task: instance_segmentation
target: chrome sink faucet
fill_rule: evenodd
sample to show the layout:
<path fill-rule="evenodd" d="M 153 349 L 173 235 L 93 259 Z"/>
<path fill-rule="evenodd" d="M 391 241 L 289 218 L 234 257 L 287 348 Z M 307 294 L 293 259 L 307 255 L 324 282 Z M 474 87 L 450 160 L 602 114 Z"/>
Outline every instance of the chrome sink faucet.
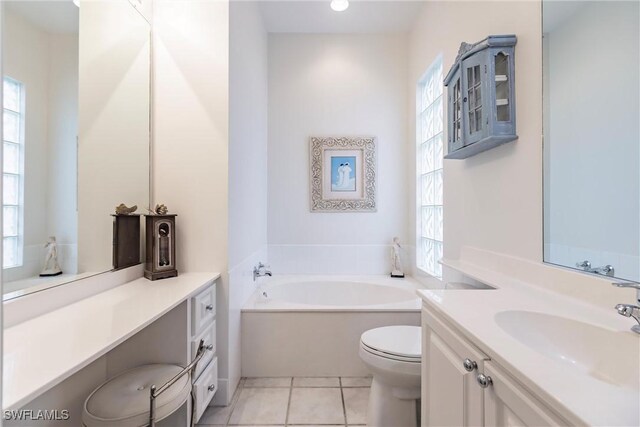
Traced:
<path fill-rule="evenodd" d="M 636 333 L 640 334 L 640 283 L 626 282 L 616 282 L 611 285 L 622 288 L 632 288 L 636 289 L 636 305 L 630 304 L 617 304 L 615 307 L 618 313 L 623 316 L 633 318 L 638 324 L 631 327 L 631 330 Z"/>
<path fill-rule="evenodd" d="M 592 267 L 590 262 L 587 260 L 581 261 L 583 262 L 576 263 L 576 267 L 580 268 L 584 271 L 590 273 L 612 277 L 615 275 L 615 270 L 613 266 L 608 264 L 604 266 L 598 267 Z"/>
<path fill-rule="evenodd" d="M 268 267 L 269 266 L 265 266 L 262 262 L 259 262 L 257 266 L 254 267 L 253 272 L 253 279 L 255 282 L 258 277 L 268 276 L 272 276 L 272 275 L 271 271 L 267 269 Z"/>

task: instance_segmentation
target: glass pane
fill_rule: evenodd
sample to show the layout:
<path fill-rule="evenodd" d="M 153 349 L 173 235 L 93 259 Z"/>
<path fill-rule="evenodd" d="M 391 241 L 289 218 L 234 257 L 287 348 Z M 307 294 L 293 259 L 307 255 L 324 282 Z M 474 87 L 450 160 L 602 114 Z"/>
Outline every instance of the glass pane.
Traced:
<path fill-rule="evenodd" d="M 434 89 L 434 97 L 442 95 L 443 91 L 443 78 L 442 74 L 443 70 L 443 66 L 441 61 L 439 61 L 435 68 L 433 73 Z"/>
<path fill-rule="evenodd" d="M 497 120 L 500 121 L 509 121 L 510 114 L 508 105 L 499 105 L 501 106 L 497 106 Z"/>
<path fill-rule="evenodd" d="M 426 237 L 431 239 L 435 238 L 435 225 L 434 221 L 435 217 L 435 207 L 422 207 L 421 230 L 421 236 Z"/>
<path fill-rule="evenodd" d="M 434 268 L 434 274 L 437 278 L 442 276 L 442 267 L 439 263 L 443 256 L 443 244 L 440 242 L 433 242 L 433 246 Z"/>
<path fill-rule="evenodd" d="M 498 121 L 510 121 L 510 112 L 508 104 L 510 95 L 509 91 L 508 72 L 509 74 L 508 63 L 508 56 L 501 52 L 495 56 L 495 69 L 496 74 L 495 78 L 496 94 L 496 115 Z"/>
<path fill-rule="evenodd" d="M 425 271 L 431 274 L 434 274 L 434 241 L 427 239 L 422 239 L 422 248 L 424 267 Z"/>
<path fill-rule="evenodd" d="M 17 175 L 13 175 L 3 174 L 3 204 L 10 205 L 18 205 L 19 201 L 19 179 Z"/>
<path fill-rule="evenodd" d="M 7 237 L 3 239 L 3 267 L 5 268 L 17 266 L 18 256 L 18 237 Z"/>
<path fill-rule="evenodd" d="M 5 142 L 3 145 L 4 149 L 3 154 L 3 160 L 4 164 L 3 168 L 3 172 L 19 174 L 19 160 L 20 146 L 17 144 Z"/>
<path fill-rule="evenodd" d="M 434 204 L 439 205 L 443 205 L 443 170 L 441 169 L 433 173 L 434 176 L 433 181 L 434 195 L 433 200 L 434 198 Z"/>
<path fill-rule="evenodd" d="M 443 166 L 443 134 L 439 133 L 433 140 L 432 144 L 433 148 L 434 157 L 433 164 L 434 169 L 441 169 Z"/>
<path fill-rule="evenodd" d="M 443 206 L 438 206 L 434 208 L 434 239 L 439 241 L 443 241 Z"/>
<path fill-rule="evenodd" d="M 3 103 L 4 107 L 16 111 L 20 111 L 20 96 L 21 88 L 19 83 L 14 81 L 10 79 L 4 79 L 3 88 Z"/>
<path fill-rule="evenodd" d="M 469 117 L 469 133 L 474 133 L 476 128 L 475 119 L 475 115 L 473 110 L 470 110 L 468 115 Z"/>
<path fill-rule="evenodd" d="M 421 191 L 422 205 L 434 205 L 434 172 L 422 176 L 422 186 Z"/>
<path fill-rule="evenodd" d="M 433 129 L 434 135 L 439 133 L 443 131 L 443 104 L 442 97 L 438 97 L 433 106 Z"/>
<path fill-rule="evenodd" d="M 423 174 L 434 170 L 434 152 L 433 154 L 434 145 L 433 140 L 428 141 L 428 142 L 421 144 L 421 160 L 422 158 L 420 174 Z"/>
<path fill-rule="evenodd" d="M 10 141 L 16 143 L 20 143 L 20 115 L 16 113 L 9 111 L 5 110 L 3 113 L 3 140 Z"/>
<path fill-rule="evenodd" d="M 18 236 L 18 206 L 3 206 L 3 236 Z"/>
<path fill-rule="evenodd" d="M 481 108 L 478 108 L 475 112 L 475 119 L 476 131 L 480 131 L 481 130 L 483 125 L 482 121 L 482 117 Z"/>

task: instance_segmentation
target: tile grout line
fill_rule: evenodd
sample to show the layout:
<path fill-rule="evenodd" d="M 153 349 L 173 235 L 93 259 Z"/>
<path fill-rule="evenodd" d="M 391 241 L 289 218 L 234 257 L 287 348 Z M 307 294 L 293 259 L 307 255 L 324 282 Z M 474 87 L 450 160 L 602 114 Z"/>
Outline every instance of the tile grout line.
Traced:
<path fill-rule="evenodd" d="M 236 391 L 232 397 L 231 408 L 227 417 L 226 416 L 226 421 L 225 426 L 228 426 L 230 422 L 230 419 L 235 409 L 235 407 L 238 401 L 239 401 L 240 395 L 244 387 L 244 380 L 245 379 L 241 378 L 240 382 L 236 390 Z"/>
<path fill-rule="evenodd" d="M 346 408 L 344 395 L 342 383 L 342 377 L 338 377 L 339 381 L 340 389 L 342 404 L 344 421 L 344 425 L 347 426 L 347 421 Z"/>
<path fill-rule="evenodd" d="M 292 376 L 291 379 L 289 390 L 289 395 L 287 404 L 287 408 L 286 412 L 285 421 L 284 427 L 288 426 L 289 419 L 289 415 L 291 404 L 293 388 L 293 385 L 295 377 Z"/>

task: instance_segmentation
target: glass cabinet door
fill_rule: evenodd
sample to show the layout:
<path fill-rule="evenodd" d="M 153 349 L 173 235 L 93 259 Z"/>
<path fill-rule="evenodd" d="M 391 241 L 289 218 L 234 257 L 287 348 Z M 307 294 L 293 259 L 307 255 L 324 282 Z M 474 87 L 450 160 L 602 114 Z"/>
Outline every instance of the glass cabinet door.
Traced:
<path fill-rule="evenodd" d="M 474 55 L 463 62 L 462 70 L 463 74 L 463 112 L 465 119 L 464 127 L 465 137 L 465 146 L 475 143 L 484 136 L 487 125 L 487 113 L 485 107 L 485 87 L 483 83 L 486 67 L 482 62 L 483 55 Z"/>
<path fill-rule="evenodd" d="M 496 109 L 495 113 L 497 122 L 507 122 L 511 120 L 509 101 L 510 97 L 509 64 L 509 57 L 503 52 L 499 52 L 494 56 L 495 82 Z"/>
<path fill-rule="evenodd" d="M 463 122 L 462 118 L 463 114 L 463 95 L 462 83 L 460 69 L 454 76 L 450 84 L 449 95 L 449 113 L 451 118 L 449 121 L 449 150 L 457 150 L 463 146 L 463 140 L 462 136 L 463 128 Z"/>

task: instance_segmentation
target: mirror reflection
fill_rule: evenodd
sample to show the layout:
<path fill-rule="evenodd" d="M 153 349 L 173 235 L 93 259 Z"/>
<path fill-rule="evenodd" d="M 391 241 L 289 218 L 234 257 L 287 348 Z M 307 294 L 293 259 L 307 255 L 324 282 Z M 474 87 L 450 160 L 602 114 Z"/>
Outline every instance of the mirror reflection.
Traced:
<path fill-rule="evenodd" d="M 138 205 L 140 210 L 149 204 L 149 96 L 150 30 L 148 22 L 125 0 L 80 2 L 64 1 L 4 1 L 4 18 L 2 30 L 3 80 L 3 290 L 4 300 L 109 270 L 112 266 L 112 214 L 117 204 Z"/>
<path fill-rule="evenodd" d="M 639 124 L 640 60 L 639 3 L 618 1 L 543 1 L 544 117 L 544 261 L 593 273 L 636 281 L 640 281 L 640 129 Z"/>

